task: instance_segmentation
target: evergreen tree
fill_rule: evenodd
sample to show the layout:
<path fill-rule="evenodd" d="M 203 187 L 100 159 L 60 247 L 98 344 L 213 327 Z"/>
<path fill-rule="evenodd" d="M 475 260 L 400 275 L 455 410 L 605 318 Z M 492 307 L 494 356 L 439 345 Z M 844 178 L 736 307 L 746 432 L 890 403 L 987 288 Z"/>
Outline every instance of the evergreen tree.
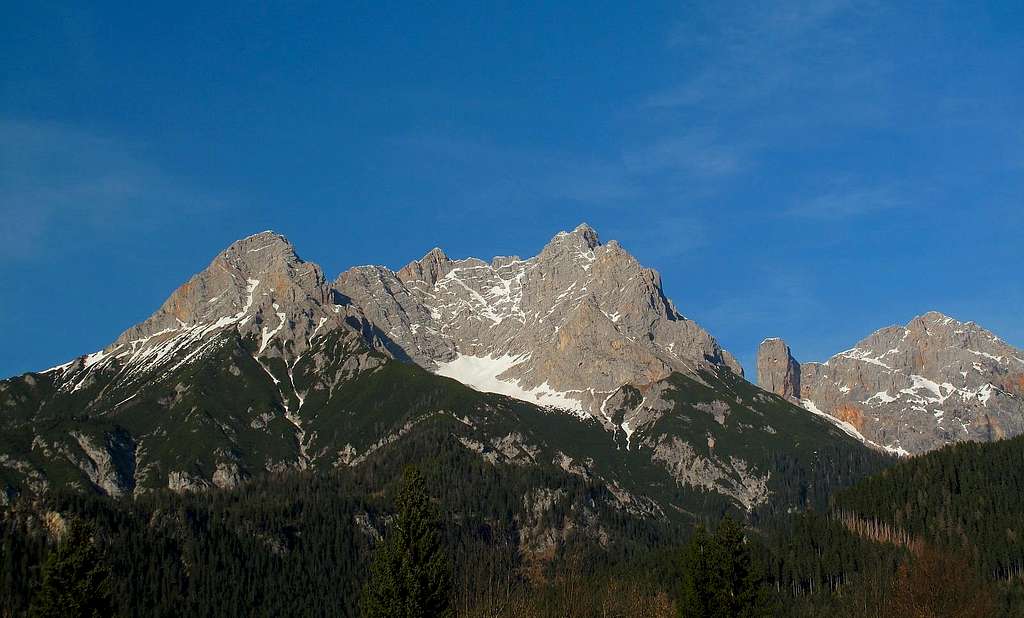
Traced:
<path fill-rule="evenodd" d="M 720 523 L 714 537 L 715 558 L 714 601 L 715 608 L 712 615 L 717 617 L 756 616 L 765 614 L 763 598 L 761 594 L 761 582 L 755 570 L 743 526 L 727 515 Z"/>
<path fill-rule="evenodd" d="M 712 559 L 715 553 L 714 541 L 707 533 L 702 525 L 698 524 L 685 550 L 683 561 L 683 583 L 679 601 L 680 613 L 684 618 L 702 618 L 712 615 L 713 601 L 713 587 L 712 583 L 713 571 Z"/>
<path fill-rule="evenodd" d="M 115 610 L 110 591 L 110 573 L 102 555 L 93 542 L 93 529 L 78 520 L 72 520 L 63 538 L 47 558 L 42 571 L 42 584 L 31 606 L 31 615 L 42 618 L 57 617 L 74 617 L 105 618 L 114 614 Z"/>
<path fill-rule="evenodd" d="M 362 601 L 362 615 L 372 618 L 414 618 L 452 615 L 451 602 L 451 572 L 448 560 L 443 550 L 437 514 L 423 488 L 424 482 L 422 475 L 412 466 L 405 468 L 397 503 L 398 513 L 384 543 L 377 551 L 371 570 L 370 580 L 364 590 Z"/>
<path fill-rule="evenodd" d="M 683 590 L 680 599 L 680 614 L 687 618 L 731 618 L 770 615 L 767 601 L 763 593 L 760 579 L 756 574 L 743 526 L 727 515 L 720 523 L 713 537 L 709 537 L 701 525 L 697 527 L 684 556 Z"/>

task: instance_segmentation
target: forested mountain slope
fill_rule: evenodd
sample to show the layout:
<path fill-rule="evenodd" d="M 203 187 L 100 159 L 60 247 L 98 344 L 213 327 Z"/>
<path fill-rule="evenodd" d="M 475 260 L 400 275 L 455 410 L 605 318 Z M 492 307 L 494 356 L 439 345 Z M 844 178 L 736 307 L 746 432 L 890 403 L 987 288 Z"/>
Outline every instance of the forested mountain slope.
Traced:
<path fill-rule="evenodd" d="M 986 574 L 993 578 L 1019 578 L 1024 570 L 1024 436 L 988 444 L 962 443 L 905 461 L 836 495 L 833 506 L 837 512 L 884 524 L 915 539 L 955 552 L 962 552 L 976 558 Z"/>
<path fill-rule="evenodd" d="M 416 462 L 427 478 L 426 489 L 441 513 L 446 547 L 454 562 L 455 598 L 463 616 L 476 615 L 471 608 L 512 606 L 512 600 L 530 598 L 559 615 L 576 595 L 626 594 L 677 603 L 687 567 L 683 557 L 694 519 L 640 517 L 619 505 L 612 488 L 561 469 L 485 461 L 437 424 L 400 440 L 393 450 L 373 453 L 363 465 L 326 474 L 310 471 L 266 475 L 232 490 L 177 493 L 161 490 L 126 500 L 64 491 L 8 507 L 3 514 L 0 594 L 5 607 L 25 609 L 38 582 L 38 565 L 59 532 L 75 517 L 96 525 L 98 544 L 110 566 L 123 615 L 142 607 L 149 615 L 234 615 L 239 607 L 253 608 L 258 615 L 305 615 L 311 613 L 354 615 L 371 553 L 387 530 L 398 476 L 405 463 Z M 773 616 L 906 616 L 906 606 L 947 608 L 936 615 L 1015 616 L 1024 605 L 1018 571 L 1021 500 L 1013 488 L 1019 481 L 1021 439 L 991 444 L 966 444 L 902 462 L 836 495 L 830 508 L 799 513 L 730 511 L 747 522 L 754 574 Z M 987 480 L 1003 474 L 1006 482 L 986 494 Z M 720 516 L 708 513 L 696 519 L 713 528 Z"/>

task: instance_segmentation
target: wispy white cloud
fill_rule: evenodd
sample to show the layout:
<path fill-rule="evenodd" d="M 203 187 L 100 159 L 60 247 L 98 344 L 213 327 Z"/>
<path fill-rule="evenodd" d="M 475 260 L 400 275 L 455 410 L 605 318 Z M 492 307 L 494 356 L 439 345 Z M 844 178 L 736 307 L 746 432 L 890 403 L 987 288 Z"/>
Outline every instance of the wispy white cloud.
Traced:
<path fill-rule="evenodd" d="M 8 223 L 0 228 L 0 255 L 7 259 L 21 259 L 49 250 L 60 250 L 53 237 L 141 229 L 158 221 L 216 207 L 216 200 L 200 195 L 145 160 L 124 144 L 114 139 L 63 125 L 35 122 L 0 120 L 0 216 Z"/>
<path fill-rule="evenodd" d="M 746 145 L 735 145 L 729 146 L 716 142 L 709 131 L 681 136 L 660 139 L 654 142 L 625 153 L 623 158 L 626 169 L 633 173 L 644 174 L 668 171 L 703 177 L 721 176 L 737 172 L 744 163 L 745 152 L 750 147 Z"/>
<path fill-rule="evenodd" d="M 452 198 L 473 206 L 524 205 L 541 201 L 563 201 L 568 205 L 614 208 L 631 208 L 678 197 L 679 187 L 701 188 L 706 197 L 708 186 L 742 170 L 748 163 L 749 146 L 735 146 L 716 142 L 713 131 L 703 130 L 670 137 L 664 137 L 608 152 L 605 156 L 589 155 L 543 147 L 517 148 L 502 147 L 484 140 L 420 135 L 393 140 L 391 154 L 402 153 L 410 162 L 410 174 L 428 177 L 430 182 L 446 181 L 445 189 Z"/>
<path fill-rule="evenodd" d="M 689 60 L 696 69 L 677 82 L 647 96 L 639 103 L 642 109 L 669 110 L 678 108 L 711 112 L 715 114 L 753 110 L 762 124 L 767 116 L 789 114 L 799 109 L 798 119 L 812 123 L 818 117 L 841 118 L 845 124 L 860 118 L 876 123 L 879 115 L 877 98 L 868 95 L 883 83 L 892 66 L 888 59 L 874 56 L 862 44 L 862 34 L 849 18 L 876 14 L 882 10 L 869 3 L 854 3 L 843 0 L 825 0 L 817 2 L 752 3 L 723 2 L 690 7 L 685 19 L 676 24 L 669 37 L 669 49 L 683 60 Z"/>
<path fill-rule="evenodd" d="M 834 220 L 865 216 L 883 211 L 912 207 L 914 203 L 893 187 L 851 186 L 845 183 L 806 199 L 802 199 L 785 211 L 787 216 L 813 219 Z"/>

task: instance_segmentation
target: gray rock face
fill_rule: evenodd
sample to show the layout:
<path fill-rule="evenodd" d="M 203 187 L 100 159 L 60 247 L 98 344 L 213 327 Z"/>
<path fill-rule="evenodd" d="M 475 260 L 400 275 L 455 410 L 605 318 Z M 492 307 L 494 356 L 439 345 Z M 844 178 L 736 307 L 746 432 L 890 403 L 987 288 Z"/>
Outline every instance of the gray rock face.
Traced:
<path fill-rule="evenodd" d="M 209 484 L 204 480 L 193 476 L 185 472 L 173 471 L 168 474 L 168 488 L 173 491 L 178 492 L 200 491 L 208 488 Z"/>
<path fill-rule="evenodd" d="M 212 402 L 219 395 L 196 388 L 194 372 L 210 366 L 209 359 L 231 357 L 230 363 L 212 368 L 238 382 L 236 396 L 249 397 L 245 389 L 269 379 L 270 396 L 279 401 L 281 410 L 242 405 L 240 412 L 255 418 L 245 420 L 245 428 L 266 430 L 275 419 L 285 421 L 284 431 L 294 433 L 300 448 L 297 460 L 287 464 L 304 468 L 311 455 L 305 449 L 316 436 L 306 431 L 303 404 L 308 396 L 322 401 L 324 391 L 330 396 L 346 381 L 381 364 L 380 356 L 365 346 L 382 350 L 383 344 L 360 310 L 327 284 L 320 268 L 299 258 L 290 242 L 275 233 L 265 232 L 237 241 L 213 259 L 210 265 L 176 290 L 150 318 L 124 332 L 109 347 L 40 373 L 40 384 L 56 392 L 46 393 L 44 403 L 60 400 L 72 402 L 62 404 L 97 418 L 131 414 L 139 402 L 160 407 L 159 424 L 135 444 L 119 444 L 111 432 L 103 441 L 82 436 L 49 436 L 40 442 L 42 455 L 71 461 L 97 489 L 113 495 L 131 494 L 140 480 L 151 487 L 153 478 L 166 478 L 168 486 L 179 490 L 197 487 L 193 473 L 163 468 L 150 446 L 164 441 L 180 419 L 170 420 L 170 414 L 199 418 L 226 410 Z M 231 463 L 218 463 L 211 484 L 222 487 L 234 487 L 249 477 L 249 471 Z M 0 404 L 21 405 L 15 393 L 4 398 L 5 385 L 0 386 Z M 23 379 L 24 386 L 37 389 L 36 379 L 27 374 Z M 233 439 L 237 430 L 215 429 Z M 200 480 L 210 485 L 210 471 Z M 260 385 L 255 394 L 266 395 Z"/>
<path fill-rule="evenodd" d="M 106 352 L 140 356 L 167 347 L 168 342 L 182 343 L 195 339 L 202 339 L 214 331 L 232 326 L 245 335 L 251 335 L 258 341 L 259 353 L 269 352 L 288 359 L 301 354 L 307 348 L 310 336 L 318 330 L 337 325 L 341 319 L 342 308 L 334 303 L 332 293 L 319 266 L 303 261 L 284 237 L 268 231 L 237 241 L 216 257 L 210 265 L 176 290 L 152 317 L 124 332 Z"/>
<path fill-rule="evenodd" d="M 757 359 L 758 384 L 764 389 L 794 401 L 798 400 L 800 395 L 801 367 L 792 356 L 789 348 L 783 340 L 776 338 L 770 338 L 763 341 L 759 348 Z"/>
<path fill-rule="evenodd" d="M 731 497 L 748 510 L 760 505 L 767 501 L 769 494 L 767 476 L 760 476 L 747 470 L 747 462 L 736 458 L 725 464 L 697 453 L 694 447 L 676 437 L 663 436 L 661 441 L 654 445 L 653 459 L 664 464 L 672 476 L 684 484 L 718 492 Z"/>
<path fill-rule="evenodd" d="M 134 443 L 131 437 L 122 431 L 115 431 L 105 436 L 104 444 L 98 444 L 87 436 L 79 432 L 72 432 L 71 435 L 85 456 L 84 458 L 72 455 L 72 459 L 94 484 L 109 495 L 116 496 L 131 494 L 134 490 L 134 474 L 135 468 Z"/>
<path fill-rule="evenodd" d="M 290 367 L 308 350 L 313 337 L 344 327 L 379 345 L 369 328 L 360 310 L 344 300 L 327 284 L 320 268 L 299 258 L 291 244 L 283 237 L 272 232 L 262 232 L 234 243 L 214 259 L 209 266 L 177 289 L 151 317 L 126 331 L 105 349 L 48 370 L 57 373 L 64 389 L 75 392 L 91 385 L 99 373 L 115 371 L 116 377 L 105 389 L 130 391 L 145 383 L 155 373 L 169 374 L 214 352 L 220 334 L 232 330 L 252 341 L 253 355 L 264 365 L 272 359 L 280 359 Z"/>
<path fill-rule="evenodd" d="M 920 453 L 954 442 L 967 440 L 988 441 L 1024 434 L 1024 354 L 973 322 L 964 323 L 937 312 L 930 312 L 914 319 L 905 326 L 892 326 L 880 330 L 823 363 L 805 363 L 799 366 L 800 401 L 805 408 L 834 418 L 849 431 L 878 446 L 904 453 Z M 772 367 L 779 350 L 763 350 L 765 367 Z M 774 386 L 779 372 L 766 371 L 766 376 Z"/>
<path fill-rule="evenodd" d="M 727 368 L 742 375 L 742 368 L 706 331 L 680 314 L 663 293 L 659 274 L 643 267 L 614 240 L 603 246 L 592 229 L 583 224 L 571 232 L 559 232 L 535 258 L 497 257 L 488 262 L 473 258 L 452 261 L 439 248 L 396 272 L 377 266 L 356 267 L 342 274 L 334 284 L 340 293 L 364 309 L 367 318 L 388 338 L 396 355 L 408 357 L 424 367 L 486 391 L 499 392 L 544 405 L 551 405 L 602 418 L 604 400 L 624 384 L 652 384 L 676 371 L 692 374 L 699 367 Z"/>
<path fill-rule="evenodd" d="M 245 477 L 237 463 L 229 462 L 220 462 L 217 466 L 212 476 L 212 481 L 215 486 L 221 489 L 232 489 L 241 485 L 245 481 Z"/>

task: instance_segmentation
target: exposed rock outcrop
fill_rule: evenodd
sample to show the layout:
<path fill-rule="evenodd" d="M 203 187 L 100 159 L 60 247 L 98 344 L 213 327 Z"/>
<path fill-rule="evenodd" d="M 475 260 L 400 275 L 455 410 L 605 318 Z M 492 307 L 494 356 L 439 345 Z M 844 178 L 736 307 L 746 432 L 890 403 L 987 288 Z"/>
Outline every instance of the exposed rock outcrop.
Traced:
<path fill-rule="evenodd" d="M 109 495 L 118 496 L 132 493 L 135 485 L 134 476 L 135 470 L 134 439 L 125 431 L 114 431 L 105 435 L 101 444 L 81 432 L 70 433 L 86 457 L 77 457 L 71 455 L 72 459 L 96 486 Z"/>
<path fill-rule="evenodd" d="M 962 322 L 934 311 L 915 318 L 905 326 L 885 327 L 825 362 L 797 364 L 800 403 L 810 411 L 826 414 L 866 441 L 902 453 L 920 453 L 958 441 L 971 440 L 986 441 L 1024 434 L 1024 397 L 1019 386 L 1024 378 L 1024 353 L 973 322 Z M 784 342 L 779 343 L 763 344 L 758 361 L 761 386 L 778 394 L 780 385 L 788 397 L 790 385 L 779 365 Z"/>
<path fill-rule="evenodd" d="M 377 266 L 356 267 L 342 274 L 335 283 L 338 290 L 364 309 L 368 319 L 407 357 L 427 368 L 479 388 L 597 416 L 603 401 L 623 384 L 650 384 L 678 371 L 692 374 L 696 367 L 715 366 L 742 374 L 742 367 L 704 330 L 680 314 L 664 294 L 658 272 L 644 268 L 614 240 L 602 246 L 595 231 L 584 224 L 569 232 L 558 233 L 535 258 L 497 257 L 488 262 L 474 258 L 451 260 L 438 248 L 396 272 Z"/>
<path fill-rule="evenodd" d="M 789 348 L 783 340 L 776 338 L 770 338 L 764 340 L 760 345 L 757 358 L 757 368 L 758 384 L 764 389 L 793 401 L 799 400 L 800 392 L 801 369 L 799 364 L 792 356 Z"/>

